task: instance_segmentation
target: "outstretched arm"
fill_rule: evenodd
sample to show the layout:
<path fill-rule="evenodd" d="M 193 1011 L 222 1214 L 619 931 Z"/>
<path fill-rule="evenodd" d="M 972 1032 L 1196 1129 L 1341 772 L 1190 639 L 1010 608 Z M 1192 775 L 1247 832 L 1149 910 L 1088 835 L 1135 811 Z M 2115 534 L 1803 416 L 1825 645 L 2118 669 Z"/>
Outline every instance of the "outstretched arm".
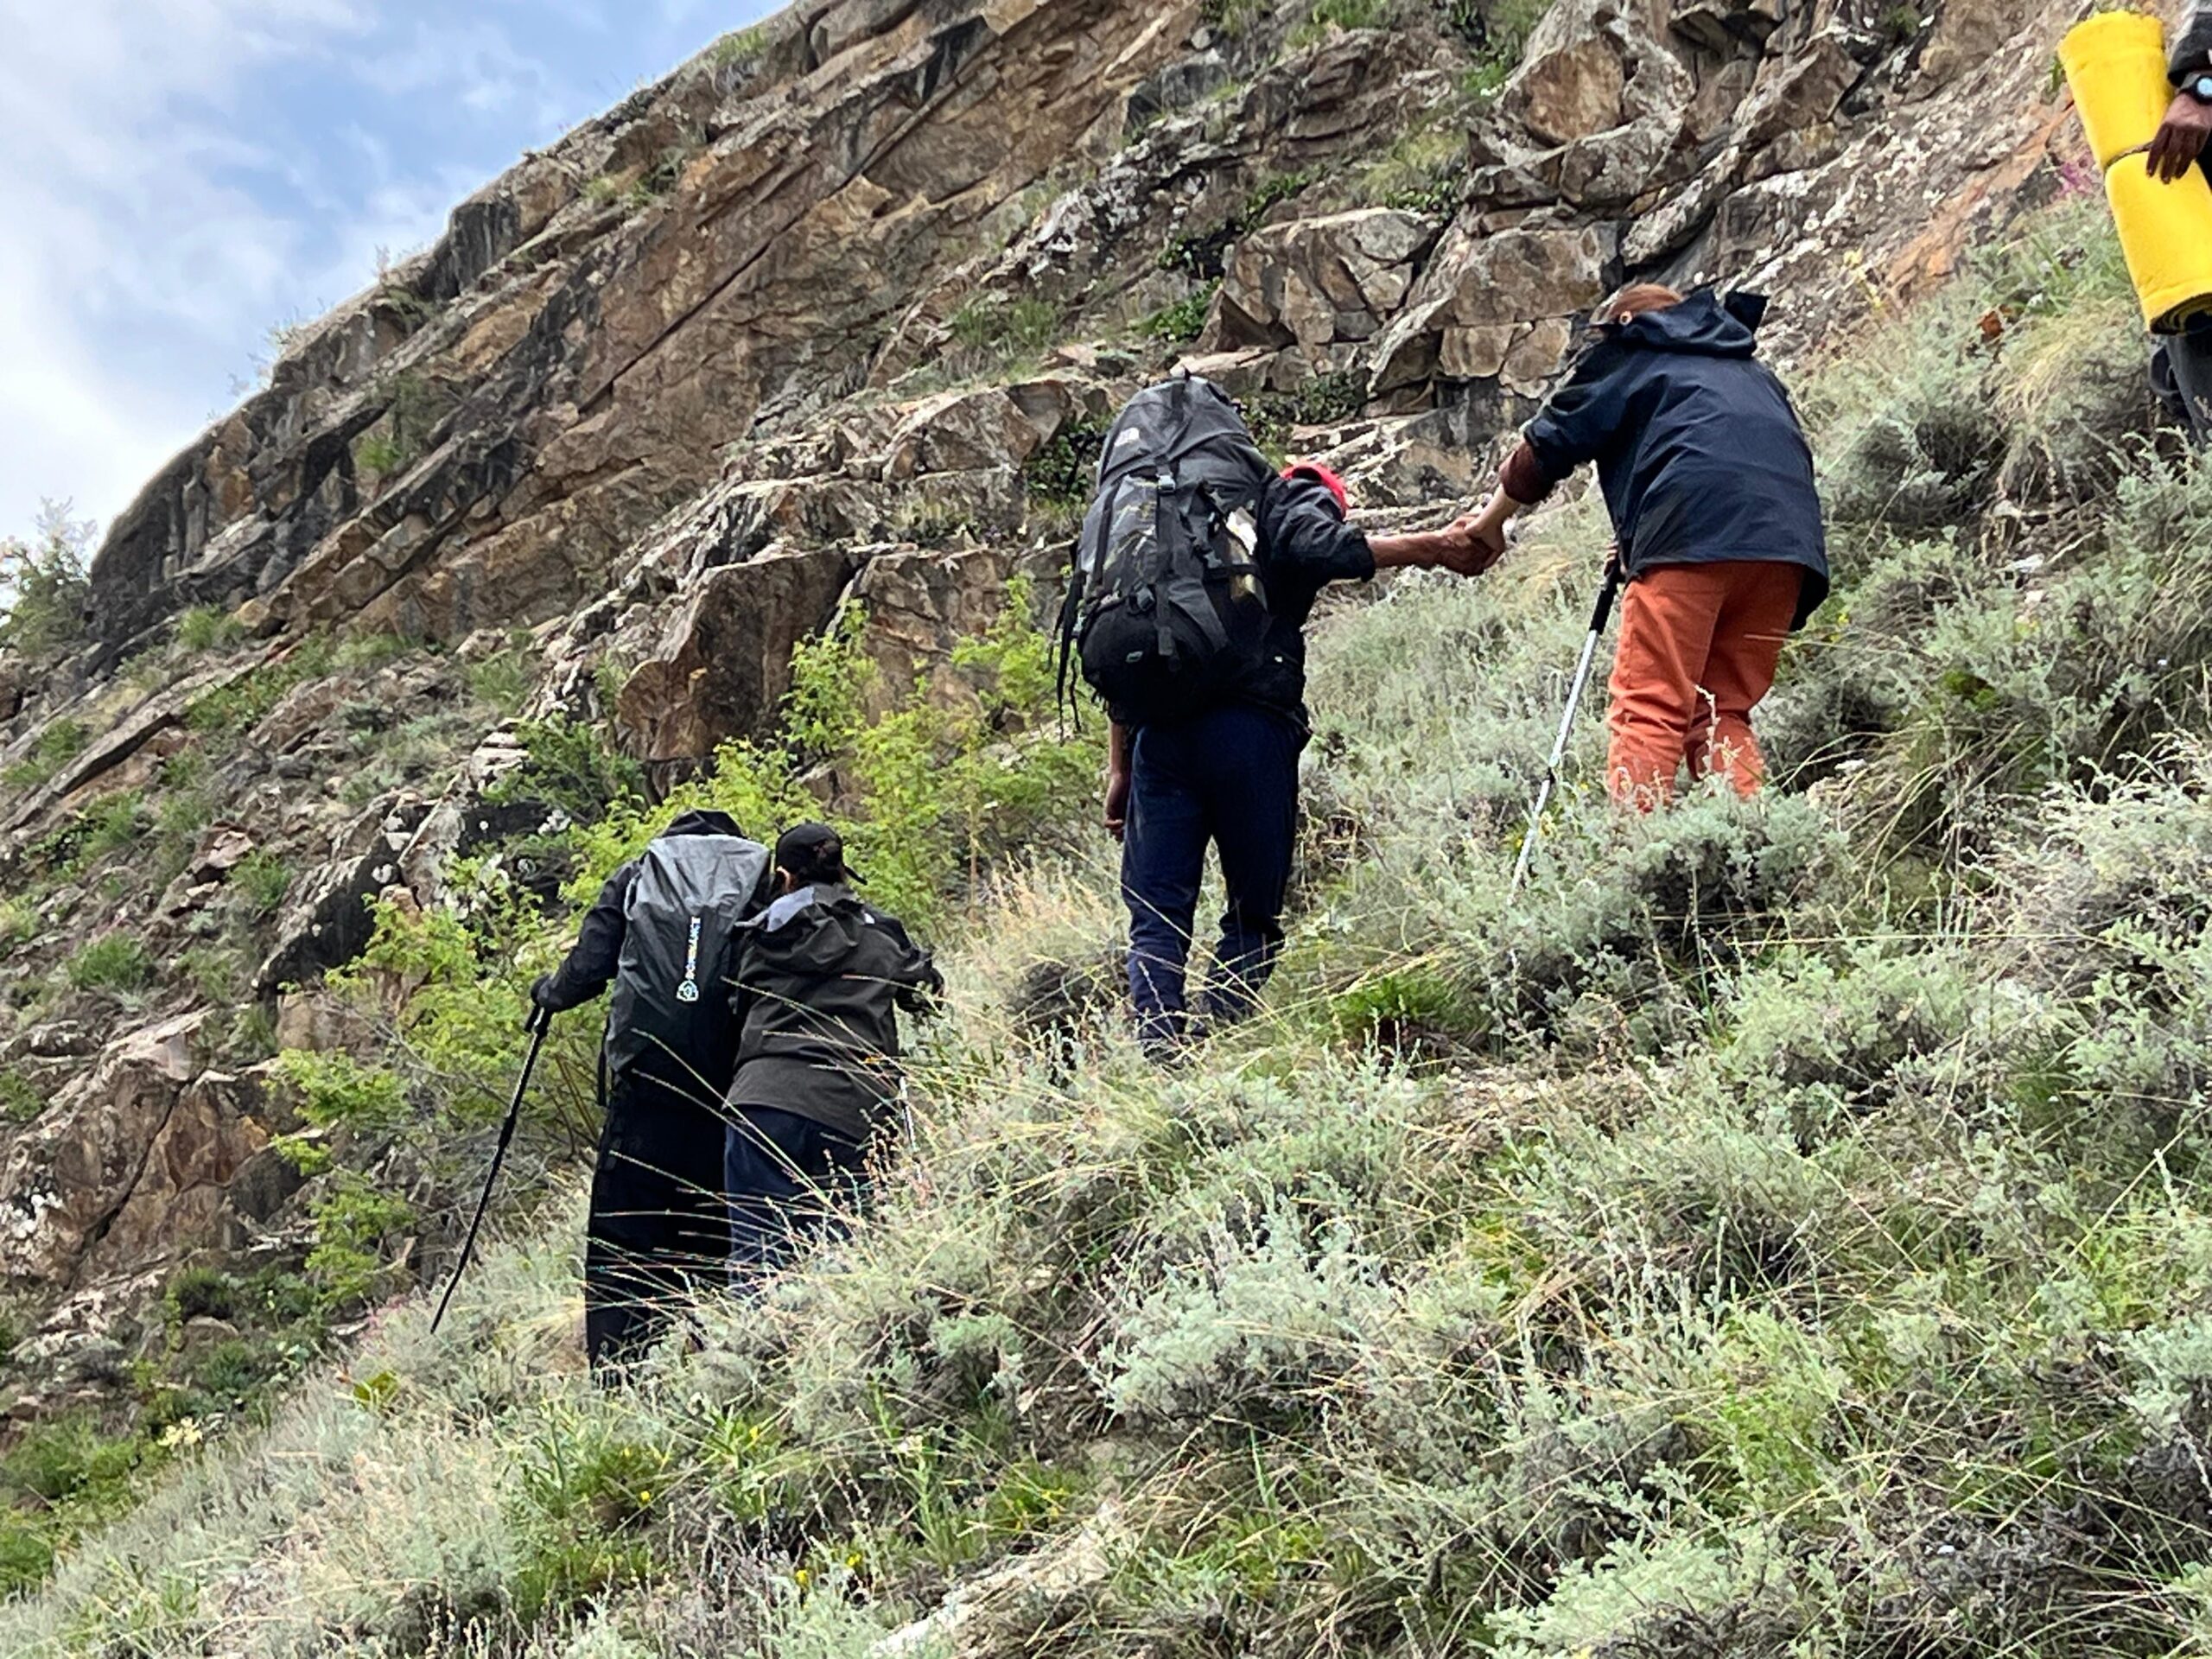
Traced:
<path fill-rule="evenodd" d="M 909 1013 L 925 1015 L 936 1010 L 945 991 L 944 980 L 934 963 L 932 953 L 915 944 L 901 923 L 885 916 L 878 921 L 899 948 L 901 958 L 887 977 L 897 988 L 898 1005 Z"/>
<path fill-rule="evenodd" d="M 624 866 L 607 883 L 582 923 L 576 944 L 556 971 L 540 979 L 533 988 L 532 1001 L 539 1007 L 556 1014 L 581 1007 L 596 999 L 612 982 L 617 971 L 626 930 L 624 912 L 635 874 L 634 866 Z"/>
<path fill-rule="evenodd" d="M 1467 522 L 1472 537 L 1485 549 L 1490 563 L 1495 563 L 1506 550 L 1506 528 L 1516 515 L 1543 501 L 1561 480 L 1552 475 L 1532 445 L 1524 440 L 1501 470 L 1500 483 L 1483 509 Z"/>
<path fill-rule="evenodd" d="M 1473 518 L 1463 518 L 1440 531 L 1370 537 L 1369 543 L 1376 568 L 1441 568 L 1464 576 L 1477 576 L 1489 569 L 1503 550 L 1502 538 L 1495 551 L 1476 536 Z"/>

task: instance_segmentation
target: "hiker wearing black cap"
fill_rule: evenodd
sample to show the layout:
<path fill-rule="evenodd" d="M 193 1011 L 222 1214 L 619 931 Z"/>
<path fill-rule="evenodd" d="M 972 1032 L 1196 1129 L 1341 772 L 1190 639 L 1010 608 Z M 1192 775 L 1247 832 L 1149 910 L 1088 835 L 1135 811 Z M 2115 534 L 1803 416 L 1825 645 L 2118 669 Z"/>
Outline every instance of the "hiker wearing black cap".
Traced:
<path fill-rule="evenodd" d="M 2170 183 L 2204 163 L 2208 146 L 2212 146 L 2212 0 L 2196 0 L 2170 54 L 2169 74 L 2176 92 L 2148 153 L 2147 164 L 2152 176 Z M 2193 440 L 2201 447 L 2212 440 L 2212 316 L 2198 315 L 2155 349 L 2152 367 L 2152 383 L 2164 402 L 2183 419 Z"/>
<path fill-rule="evenodd" d="M 565 962 L 533 987 L 534 1005 L 549 1015 L 585 1005 L 614 985 L 602 1051 L 603 1128 L 593 1185 L 584 1270 L 587 1348 L 594 1370 L 602 1374 L 638 1357 L 664 1329 L 672 1311 L 702 1282 L 719 1282 L 723 1272 L 728 1213 L 722 1194 L 722 1097 L 735 1066 L 737 1033 L 723 988 L 733 935 L 766 897 L 770 855 L 721 811 L 687 811 L 606 883 Z"/>
<path fill-rule="evenodd" d="M 872 1147 L 900 1110 L 899 1010 L 920 1014 L 932 1008 L 944 986 L 929 953 L 914 945 L 903 925 L 857 897 L 840 836 L 827 825 L 809 823 L 785 832 L 775 849 L 779 895 L 759 918 L 738 930 L 731 995 L 741 1033 L 736 1075 L 728 1092 L 724 1178 L 730 1205 L 730 1262 L 736 1283 L 754 1282 L 787 1259 L 796 1237 L 827 1228 L 861 1191 Z"/>

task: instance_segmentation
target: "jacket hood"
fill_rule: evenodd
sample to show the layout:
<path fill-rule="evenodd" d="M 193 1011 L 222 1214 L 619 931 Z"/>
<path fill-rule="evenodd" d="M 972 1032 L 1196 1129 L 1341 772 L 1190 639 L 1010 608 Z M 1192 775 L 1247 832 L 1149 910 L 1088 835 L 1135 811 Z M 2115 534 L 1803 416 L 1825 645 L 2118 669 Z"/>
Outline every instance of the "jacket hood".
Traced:
<path fill-rule="evenodd" d="M 1733 358 L 1750 358 L 1757 353 L 1757 330 L 1764 320 L 1768 303 L 1763 296 L 1747 292 L 1732 293 L 1725 302 L 1713 289 L 1701 287 L 1675 307 L 1642 314 L 1625 324 L 1610 325 L 1605 331 L 1605 342 L 1640 349 Z"/>
<path fill-rule="evenodd" d="M 702 836 L 725 836 L 743 839 L 743 832 L 734 819 L 727 813 L 713 810 L 692 810 L 681 814 L 660 834 L 664 837 Z"/>
<path fill-rule="evenodd" d="M 757 949 L 779 966 L 803 974 L 831 975 L 843 967 L 860 945 L 868 912 L 855 895 L 844 887 L 825 884 L 798 889 L 777 899 L 754 925 L 758 931 Z"/>

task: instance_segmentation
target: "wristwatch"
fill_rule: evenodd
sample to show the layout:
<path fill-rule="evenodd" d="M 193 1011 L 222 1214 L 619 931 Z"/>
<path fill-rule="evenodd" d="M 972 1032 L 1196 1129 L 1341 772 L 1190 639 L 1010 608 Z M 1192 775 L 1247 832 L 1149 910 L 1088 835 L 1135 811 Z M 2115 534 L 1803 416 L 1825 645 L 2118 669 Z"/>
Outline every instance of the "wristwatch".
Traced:
<path fill-rule="evenodd" d="M 2196 74 L 2183 81 L 2179 89 L 2201 104 L 2212 107 L 2212 73 Z"/>

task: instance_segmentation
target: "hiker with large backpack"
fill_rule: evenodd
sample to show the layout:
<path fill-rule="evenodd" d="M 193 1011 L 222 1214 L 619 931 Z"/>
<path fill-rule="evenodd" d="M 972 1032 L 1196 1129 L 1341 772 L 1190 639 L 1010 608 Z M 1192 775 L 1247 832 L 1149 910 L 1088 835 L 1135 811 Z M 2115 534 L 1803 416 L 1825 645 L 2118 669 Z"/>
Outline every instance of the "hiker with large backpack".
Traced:
<path fill-rule="evenodd" d="M 832 1229 L 864 1190 L 868 1161 L 899 1116 L 901 1087 L 898 1014 L 931 1012 L 944 988 L 931 956 L 913 944 L 901 923 L 858 897 L 840 836 L 828 825 L 810 823 L 788 830 L 778 842 L 775 861 L 779 894 L 764 912 L 739 931 L 729 997 L 741 1032 L 737 1071 L 728 1093 L 724 1179 L 730 1202 L 730 1264 L 736 1288 L 752 1288 L 787 1259 L 798 1239 Z"/>
<path fill-rule="evenodd" d="M 1122 886 L 1130 918 L 1129 990 L 1147 1052 L 1166 1060 L 1195 1033 L 1185 976 L 1207 849 L 1217 849 L 1229 897 L 1201 1019 L 1227 1024 L 1251 1015 L 1278 959 L 1297 828 L 1300 756 L 1308 739 L 1304 629 L 1322 589 L 1332 582 L 1367 582 L 1382 568 L 1423 567 L 1478 575 L 1491 557 L 1465 520 L 1442 531 L 1370 537 L 1349 525 L 1346 488 L 1326 468 L 1306 463 L 1277 474 L 1260 451 L 1234 403 L 1218 386 L 1193 376 L 1149 387 L 1128 403 L 1108 434 L 1062 619 L 1063 664 L 1076 662 L 1112 721 L 1106 826 L 1123 843 Z"/>
<path fill-rule="evenodd" d="M 1784 640 L 1821 604 L 1830 588 L 1823 522 L 1810 447 L 1781 380 L 1756 357 L 1764 299 L 1701 289 L 1687 297 L 1657 284 L 1636 284 L 1605 305 L 1567 381 L 1528 427 L 1475 528 L 1494 554 L 1503 554 L 1509 520 L 1544 499 L 1580 466 L 1594 463 L 1616 536 L 1619 575 L 1627 581 L 1611 690 L 1609 790 L 1621 803 L 1647 811 L 1670 800 L 1680 772 L 1723 777 L 1745 797 L 1762 787 L 1766 770 L 1751 715 L 1773 686 Z"/>
<path fill-rule="evenodd" d="M 593 1185 L 584 1272 L 587 1347 L 594 1371 L 604 1375 L 643 1354 L 683 1300 L 726 1275 L 728 1211 L 722 1187 L 722 1099 L 734 1069 L 737 1033 L 727 994 L 733 938 L 765 899 L 771 855 L 720 811 L 686 811 L 606 883 L 563 965 L 533 987 L 533 1002 L 547 1015 L 583 1006 L 614 985 L 602 1051 L 603 1128 Z"/>

